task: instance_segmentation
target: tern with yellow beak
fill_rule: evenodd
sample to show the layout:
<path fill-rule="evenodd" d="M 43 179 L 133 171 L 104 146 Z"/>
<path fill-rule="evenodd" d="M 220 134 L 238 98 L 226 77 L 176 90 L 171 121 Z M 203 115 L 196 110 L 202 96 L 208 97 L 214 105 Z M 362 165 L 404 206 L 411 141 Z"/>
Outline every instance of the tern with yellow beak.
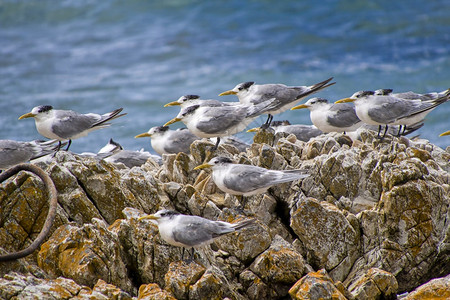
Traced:
<path fill-rule="evenodd" d="M 198 137 L 193 134 L 186 128 L 181 128 L 176 130 L 172 130 L 167 126 L 157 126 L 149 129 L 149 131 L 135 136 L 135 138 L 150 137 L 151 139 L 151 145 L 154 150 L 160 155 L 165 154 L 176 154 L 182 152 L 188 154 L 190 153 L 190 146 L 192 142 L 199 139 Z"/>
<path fill-rule="evenodd" d="M 310 110 L 310 118 L 312 123 L 320 130 L 326 133 L 333 132 L 349 132 L 357 130 L 363 123 L 356 114 L 354 106 L 346 103 L 330 103 L 327 99 L 315 97 L 310 99 L 305 103 L 291 108 L 293 110 L 306 108 Z"/>
<path fill-rule="evenodd" d="M 212 179 L 219 189 L 226 193 L 234 195 L 249 196 L 263 193 L 270 187 L 277 184 L 288 182 L 305 178 L 309 176 L 306 170 L 270 170 L 256 166 L 241 164 L 234 164 L 228 157 L 215 157 L 207 163 L 198 166 L 193 169 L 196 170 L 208 168 L 212 168 Z"/>
<path fill-rule="evenodd" d="M 242 131 L 256 118 L 267 110 L 271 108 L 272 101 L 271 100 L 255 105 L 245 105 L 241 104 L 233 105 L 211 107 L 207 106 L 193 105 L 183 108 L 175 118 L 167 122 L 164 126 L 167 126 L 176 122 L 182 121 L 193 134 L 201 138 L 217 138 L 216 144 L 213 150 L 216 150 L 220 142 L 220 137 L 230 136 Z"/>
<path fill-rule="evenodd" d="M 246 82 L 238 84 L 232 89 L 219 94 L 219 96 L 230 95 L 236 95 L 241 103 L 246 104 L 258 104 L 262 102 L 270 100 L 274 102 L 273 108 L 264 113 L 269 115 L 265 124 L 270 125 L 274 114 L 278 114 L 287 110 L 295 106 L 300 101 L 306 97 L 336 83 L 329 83 L 333 78 L 332 76 L 331 78 L 310 86 L 287 86 L 283 84 L 268 84 L 258 85 L 253 82 Z"/>
<path fill-rule="evenodd" d="M 211 243 L 217 238 L 223 235 L 231 233 L 242 229 L 251 225 L 255 222 L 255 219 L 248 219 L 235 223 L 231 223 L 220 221 L 214 221 L 197 216 L 185 215 L 179 213 L 171 210 L 163 209 L 154 214 L 139 218 L 139 220 L 149 219 L 156 222 L 162 239 L 171 245 L 186 248 L 195 248 L 207 245 Z M 192 250 L 191 259 L 193 259 L 194 252 Z"/>
<path fill-rule="evenodd" d="M 181 108 L 185 108 L 185 107 L 193 105 L 208 106 L 223 106 L 241 104 L 238 102 L 222 102 L 218 100 L 210 99 L 200 99 L 200 96 L 196 95 L 186 95 L 182 96 L 176 101 L 171 102 L 164 105 L 164 107 L 175 106 L 181 106 Z"/>
<path fill-rule="evenodd" d="M 401 125 L 406 127 L 412 125 L 422 122 L 426 115 L 439 105 L 448 101 L 450 96 L 450 88 L 442 96 L 432 100 L 427 100 L 423 101 L 419 99 L 404 99 L 393 96 L 389 94 L 385 95 L 377 95 L 372 91 L 360 91 L 355 93 L 350 97 L 335 101 L 339 103 L 354 102 L 357 116 L 365 123 L 371 125 L 378 125 L 380 134 L 382 124 L 386 126 L 383 137 L 384 137 L 389 125 Z"/>
<path fill-rule="evenodd" d="M 66 151 L 69 149 L 72 139 L 74 139 L 86 136 L 90 132 L 99 129 L 109 127 L 111 124 L 105 122 L 118 118 L 127 114 L 118 114 L 124 109 L 120 108 L 108 113 L 102 115 L 93 113 L 83 114 L 69 110 L 55 110 L 51 105 L 43 105 L 32 108 L 32 111 L 19 117 L 19 119 L 34 118 L 37 131 L 46 138 L 58 140 L 59 142 L 58 151 L 61 146 L 61 142 L 67 140 L 69 141 Z"/>

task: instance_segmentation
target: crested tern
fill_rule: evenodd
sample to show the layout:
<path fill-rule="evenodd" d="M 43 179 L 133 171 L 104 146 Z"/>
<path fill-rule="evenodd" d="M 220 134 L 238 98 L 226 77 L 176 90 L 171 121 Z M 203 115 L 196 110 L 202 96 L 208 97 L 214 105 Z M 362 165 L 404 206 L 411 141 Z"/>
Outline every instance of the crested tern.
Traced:
<path fill-rule="evenodd" d="M 197 216 L 185 215 L 179 213 L 171 210 L 163 209 L 154 214 L 140 217 L 139 220 L 149 219 L 157 223 L 160 235 L 164 241 L 171 245 L 186 248 L 195 248 L 207 245 L 211 243 L 217 238 L 223 235 L 237 231 L 254 224 L 255 219 L 248 219 L 235 223 L 231 223 L 220 221 L 215 221 Z M 193 259 L 193 250 L 192 252 L 191 259 Z"/>
<path fill-rule="evenodd" d="M 228 157 L 215 157 L 207 163 L 198 166 L 193 169 L 196 170 L 208 168 L 212 168 L 212 179 L 219 189 L 226 193 L 234 195 L 249 196 L 263 193 L 269 188 L 274 185 L 287 182 L 305 178 L 309 176 L 306 170 L 270 170 L 256 166 L 241 164 L 234 164 Z"/>
<path fill-rule="evenodd" d="M 350 97 L 336 101 L 336 103 L 354 102 L 356 114 L 364 123 L 372 125 L 378 125 L 380 130 L 382 125 L 386 125 L 383 137 L 385 135 L 389 125 L 395 125 L 410 126 L 422 122 L 427 114 L 429 113 L 439 105 L 448 101 L 450 97 L 450 88 L 441 96 L 432 100 L 411 99 L 407 100 L 390 95 L 377 95 L 372 91 L 360 91 L 355 93 Z"/>
<path fill-rule="evenodd" d="M 165 154 L 176 154 L 180 152 L 190 154 L 190 146 L 192 142 L 199 139 L 198 137 L 185 128 L 181 128 L 176 130 L 172 130 L 167 126 L 157 126 L 149 129 L 149 131 L 135 136 L 135 138 L 150 137 L 151 139 L 151 145 L 154 150 L 160 155 Z"/>
<path fill-rule="evenodd" d="M 193 134 L 201 138 L 217 138 L 217 141 L 213 150 L 216 150 L 220 142 L 220 137 L 223 137 L 232 135 L 242 131 L 256 118 L 261 114 L 272 107 L 273 102 L 269 100 L 255 105 L 250 104 L 250 105 L 239 104 L 235 105 L 211 107 L 207 106 L 193 105 L 183 108 L 176 117 L 164 124 L 165 127 L 176 122 L 182 121 Z"/>
<path fill-rule="evenodd" d="M 283 84 L 266 84 L 258 85 L 253 82 L 246 82 L 238 84 L 232 89 L 221 93 L 219 96 L 230 95 L 236 95 L 241 103 L 246 104 L 258 104 L 264 101 L 271 100 L 277 104 L 272 108 L 264 113 L 269 115 L 265 124 L 270 125 L 274 114 L 278 114 L 287 110 L 295 106 L 300 101 L 306 97 L 336 83 L 329 83 L 333 78 L 332 76 L 331 78 L 310 86 L 287 86 Z"/>
<path fill-rule="evenodd" d="M 120 108 L 108 113 L 101 115 L 93 113 L 83 114 L 69 110 L 55 110 L 51 105 L 41 105 L 33 108 L 31 112 L 25 114 L 19 117 L 19 119 L 30 118 L 34 118 L 37 131 L 42 135 L 50 139 L 55 139 L 59 141 L 59 146 L 58 151 L 61 146 L 61 141 L 69 140 L 66 150 L 67 151 L 71 145 L 72 139 L 75 139 L 86 136 L 89 132 L 110 126 L 111 124 L 105 122 L 118 118 L 127 114 L 118 114 L 124 109 Z"/>
<path fill-rule="evenodd" d="M 293 110 L 306 108 L 310 110 L 310 117 L 311 121 L 317 128 L 326 133 L 333 132 L 349 132 L 354 131 L 360 127 L 363 123 L 356 114 L 354 106 L 346 103 L 330 103 L 327 99 L 317 97 L 309 99 L 306 103 L 290 108 Z"/>
<path fill-rule="evenodd" d="M 111 163 L 123 163 L 126 167 L 131 168 L 136 166 L 139 167 L 146 163 L 149 158 L 153 159 L 156 162 L 161 165 L 162 163 L 161 157 L 152 154 L 146 151 L 142 151 L 124 150 L 122 146 L 111 138 L 107 144 L 102 148 L 99 151 L 96 156 L 99 158 Z"/>

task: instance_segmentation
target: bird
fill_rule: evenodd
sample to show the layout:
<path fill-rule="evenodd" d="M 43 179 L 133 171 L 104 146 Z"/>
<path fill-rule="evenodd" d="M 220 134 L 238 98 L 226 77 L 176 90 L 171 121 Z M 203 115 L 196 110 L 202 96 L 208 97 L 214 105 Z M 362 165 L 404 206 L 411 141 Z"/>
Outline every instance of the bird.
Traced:
<path fill-rule="evenodd" d="M 432 100 L 423 100 L 418 99 L 414 100 L 411 99 L 407 100 L 390 95 L 375 95 L 375 91 L 359 91 L 353 94 L 351 97 L 338 100 L 336 103 L 354 102 L 357 116 L 366 124 L 379 126 L 379 135 L 381 130 L 381 126 L 385 124 L 385 129 L 382 139 L 385 135 L 389 125 L 399 125 L 408 126 L 422 122 L 427 114 L 439 105 L 448 101 L 450 96 L 450 88 L 444 94 L 444 95 Z"/>
<path fill-rule="evenodd" d="M 295 135 L 297 139 L 306 142 L 312 138 L 323 134 L 323 132 L 313 125 L 295 124 L 291 124 L 287 119 L 282 121 L 272 121 L 270 126 L 274 131 L 274 133 L 282 132 Z M 260 128 L 267 129 L 263 126 L 259 128 L 258 127 L 247 130 L 247 132 L 257 132 Z"/>
<path fill-rule="evenodd" d="M 135 138 L 150 137 L 151 139 L 151 145 L 154 150 L 160 155 L 167 154 L 176 154 L 182 152 L 188 154 L 190 153 L 190 146 L 194 141 L 200 139 L 186 128 L 180 128 L 176 130 L 172 130 L 167 126 L 156 126 L 151 128 L 147 132 L 136 135 Z"/>
<path fill-rule="evenodd" d="M 221 93 L 219 96 L 230 95 L 236 95 L 241 103 L 248 104 L 257 104 L 271 99 L 276 105 L 271 109 L 265 112 L 269 116 L 264 124 L 269 125 L 273 119 L 273 115 L 286 111 L 295 106 L 300 101 L 306 97 L 336 83 L 329 83 L 333 78 L 332 76 L 331 78 L 310 86 L 287 86 L 283 84 L 266 84 L 258 85 L 253 82 L 244 82 L 237 85 L 232 89 Z"/>
<path fill-rule="evenodd" d="M 444 132 L 439 135 L 440 137 L 445 136 L 446 136 L 450 135 L 450 130 L 445 132 Z"/>
<path fill-rule="evenodd" d="M 400 98 L 408 100 L 416 100 L 418 99 L 423 101 L 436 99 L 440 97 L 444 96 L 447 91 L 448 90 L 446 90 L 439 92 L 434 92 L 423 94 L 417 93 L 410 91 L 407 92 L 393 93 L 393 89 L 379 89 L 374 91 L 376 96 L 377 95 L 389 95 Z"/>
<path fill-rule="evenodd" d="M 326 99 L 318 97 L 309 99 L 306 103 L 290 108 L 294 110 L 306 108 L 310 110 L 310 118 L 312 123 L 320 130 L 326 133 L 333 132 L 349 132 L 357 130 L 363 123 L 356 114 L 354 106 L 346 103 L 331 103 Z"/>
<path fill-rule="evenodd" d="M 193 260 L 194 248 L 196 248 L 210 244 L 217 238 L 223 235 L 237 231 L 247 227 L 255 223 L 255 219 L 248 219 L 235 223 L 231 223 L 220 221 L 215 221 L 197 216 L 185 215 L 172 210 L 163 209 L 153 214 L 144 216 L 139 218 L 139 220 L 149 219 L 157 223 L 160 235 L 164 241 L 171 245 L 186 248 L 192 248 L 191 260 Z"/>
<path fill-rule="evenodd" d="M 221 191 L 232 195 L 249 196 L 263 193 L 270 187 L 274 185 L 287 182 L 305 178 L 309 176 L 306 170 L 296 169 L 298 170 L 269 170 L 261 167 L 243 164 L 236 164 L 228 157 L 219 156 L 211 159 L 208 163 L 202 164 L 194 168 L 194 170 L 198 170 L 208 168 L 212 168 L 212 174 L 211 176 L 214 182 Z"/>
<path fill-rule="evenodd" d="M 160 165 L 162 164 L 161 156 L 154 155 L 146 151 L 142 151 L 124 150 L 122 146 L 111 138 L 107 144 L 99 150 L 96 156 L 97 157 L 111 163 L 123 163 L 126 167 L 131 168 L 135 167 L 135 166 L 139 167 L 146 163 L 150 157 L 152 159 Z"/>
<path fill-rule="evenodd" d="M 178 115 L 163 126 L 167 126 L 181 120 L 193 134 L 201 138 L 218 138 L 213 150 L 216 150 L 220 142 L 220 137 L 223 137 L 232 135 L 242 131 L 256 118 L 261 114 L 272 107 L 273 102 L 269 100 L 256 105 L 250 104 L 249 105 L 243 104 L 224 106 L 209 107 L 196 104 L 181 109 Z"/>
<path fill-rule="evenodd" d="M 55 139 L 59 141 L 58 150 L 59 151 L 62 141 L 69 140 L 66 150 L 67 152 L 73 139 L 75 139 L 86 136 L 89 132 L 110 126 L 110 123 L 105 122 L 118 118 L 127 114 L 119 114 L 124 108 L 120 108 L 108 113 L 101 115 L 93 113 L 83 114 L 70 110 L 56 110 L 50 105 L 35 106 L 30 112 L 19 117 L 19 120 L 27 118 L 34 118 L 37 131 L 43 136 L 50 139 Z"/>
<path fill-rule="evenodd" d="M 164 107 L 175 106 L 181 106 L 181 108 L 197 104 L 201 106 L 220 106 L 235 105 L 240 103 L 238 102 L 223 102 L 218 100 L 212 99 L 200 99 L 200 96 L 196 95 L 185 95 L 183 96 L 182 96 L 176 101 L 171 102 L 164 105 Z"/>
<path fill-rule="evenodd" d="M 27 162 L 34 159 L 50 154 L 56 150 L 56 146 L 51 145 L 57 141 L 54 140 L 45 142 L 37 140 L 28 142 L 11 140 L 0 140 L 0 170 L 5 170 L 13 166 L 18 164 Z"/>

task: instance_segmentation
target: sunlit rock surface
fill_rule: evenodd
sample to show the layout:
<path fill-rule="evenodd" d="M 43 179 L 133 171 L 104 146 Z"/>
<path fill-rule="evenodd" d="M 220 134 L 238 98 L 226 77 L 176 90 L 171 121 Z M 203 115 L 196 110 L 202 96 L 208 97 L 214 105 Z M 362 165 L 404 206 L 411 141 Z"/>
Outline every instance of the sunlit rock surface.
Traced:
<path fill-rule="evenodd" d="M 232 146 L 220 146 L 216 153 L 211 153 L 212 143 L 199 140 L 191 144 L 191 154 L 163 155 L 161 165 L 151 160 L 140 167 L 127 168 L 90 157 L 83 157 L 61 151 L 55 157 L 42 160 L 37 164 L 50 174 L 58 190 L 57 214 L 50 235 L 40 249 L 28 257 L 12 262 L 0 262 L 0 298 L 25 297 L 33 294 L 50 299 L 111 299 L 280 299 L 289 296 L 299 299 L 313 299 L 331 297 L 338 299 L 387 299 L 402 295 L 408 299 L 448 295 L 450 260 L 450 153 L 423 140 L 388 137 L 382 142 L 370 131 L 361 132 L 361 140 L 352 140 L 344 134 L 325 134 L 304 142 L 291 135 L 260 131 L 245 153 Z M 0 254 L 17 251 L 29 245 L 42 228 L 48 209 L 48 200 L 40 180 L 24 171 L 0 185 Z M 185 260 L 190 256 L 180 248 L 171 246 L 160 238 L 156 224 L 138 218 L 162 208 L 175 209 L 182 213 L 198 215 L 209 219 L 237 222 L 246 218 L 257 218 L 255 225 L 217 239 L 210 245 L 195 250 L 193 263 Z M 236 162 L 256 165 L 271 169 L 307 169 L 311 176 L 299 181 L 274 186 L 264 194 L 242 198 L 223 194 L 210 179 L 210 171 L 193 171 L 194 167 L 217 155 L 228 156 Z"/>

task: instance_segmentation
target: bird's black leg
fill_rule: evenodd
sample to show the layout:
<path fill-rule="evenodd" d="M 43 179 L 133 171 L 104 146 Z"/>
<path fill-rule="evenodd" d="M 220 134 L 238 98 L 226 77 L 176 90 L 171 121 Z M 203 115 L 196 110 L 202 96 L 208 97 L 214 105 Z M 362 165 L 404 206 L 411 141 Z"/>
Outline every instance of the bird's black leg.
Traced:
<path fill-rule="evenodd" d="M 378 130 L 377 138 L 380 138 L 381 129 L 381 125 L 379 125 Z"/>
<path fill-rule="evenodd" d="M 405 130 L 406 132 L 407 126 L 405 125 L 403 125 L 403 130 L 401 135 L 405 135 Z"/>
<path fill-rule="evenodd" d="M 192 246 L 191 251 L 191 253 L 190 257 L 189 262 L 193 262 L 194 260 L 194 249 Z"/>
<path fill-rule="evenodd" d="M 58 146 L 52 157 L 55 157 L 57 152 L 59 151 L 62 145 L 61 141 L 58 141 Z"/>
<path fill-rule="evenodd" d="M 269 127 L 273 119 L 273 115 L 269 114 L 268 113 L 268 117 L 265 123 L 266 126 Z"/>
<path fill-rule="evenodd" d="M 388 129 L 388 125 L 386 123 L 384 132 L 382 138 L 383 140 L 386 134 Z"/>
<path fill-rule="evenodd" d="M 70 138 L 68 144 L 68 145 L 66 149 L 65 150 L 65 151 L 69 151 L 68 150 L 71 144 L 72 140 Z"/>

